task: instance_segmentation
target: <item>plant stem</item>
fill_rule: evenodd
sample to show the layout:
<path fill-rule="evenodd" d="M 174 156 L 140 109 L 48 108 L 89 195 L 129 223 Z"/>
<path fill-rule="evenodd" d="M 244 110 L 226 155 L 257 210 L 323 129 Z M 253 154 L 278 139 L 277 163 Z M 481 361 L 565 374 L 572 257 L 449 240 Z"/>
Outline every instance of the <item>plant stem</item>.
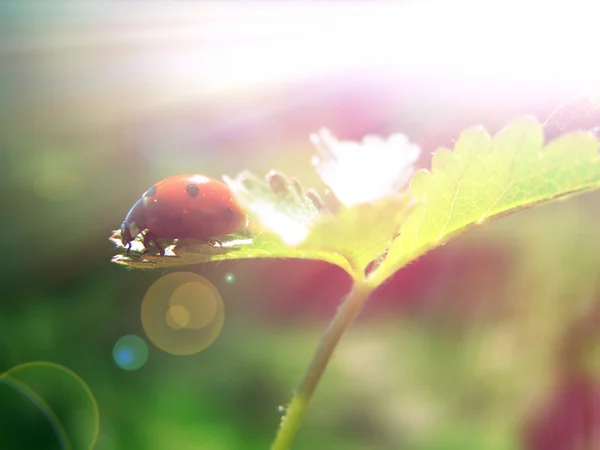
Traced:
<path fill-rule="evenodd" d="M 365 301 L 373 289 L 362 280 L 355 280 L 353 288 L 341 304 L 323 336 L 299 384 L 283 418 L 271 450 L 288 450 L 300 425 L 312 396 L 337 344 L 346 328 L 360 312 Z"/>

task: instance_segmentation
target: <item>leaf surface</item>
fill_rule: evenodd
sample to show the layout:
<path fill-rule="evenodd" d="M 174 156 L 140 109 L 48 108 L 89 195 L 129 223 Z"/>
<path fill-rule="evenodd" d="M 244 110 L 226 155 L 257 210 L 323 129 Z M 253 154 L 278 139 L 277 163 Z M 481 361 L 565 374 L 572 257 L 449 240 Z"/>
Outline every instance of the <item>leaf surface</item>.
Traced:
<path fill-rule="evenodd" d="M 410 189 L 418 204 L 406 218 L 400 229 L 400 233 L 391 246 L 386 259 L 372 275 L 368 282 L 378 285 L 402 267 L 432 249 L 447 242 L 453 236 L 495 218 L 529 207 L 600 187 L 600 159 L 598 153 L 598 141 L 591 133 L 577 132 L 566 134 L 544 146 L 544 135 L 542 125 L 535 119 L 527 117 L 512 122 L 493 138 L 481 127 L 470 128 L 462 133 L 453 150 L 439 149 L 433 157 L 431 171 L 422 170 L 415 173 L 411 182 Z"/>

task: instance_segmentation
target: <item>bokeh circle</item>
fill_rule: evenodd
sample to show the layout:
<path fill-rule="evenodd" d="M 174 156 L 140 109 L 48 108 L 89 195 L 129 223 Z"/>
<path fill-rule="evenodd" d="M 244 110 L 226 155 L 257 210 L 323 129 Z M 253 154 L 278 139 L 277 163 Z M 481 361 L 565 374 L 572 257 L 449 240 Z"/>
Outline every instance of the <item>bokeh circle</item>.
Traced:
<path fill-rule="evenodd" d="M 207 279 L 195 273 L 189 272 L 176 272 L 165 275 L 155 282 L 147 292 L 142 303 L 141 317 L 143 327 L 149 340 L 160 349 L 168 353 L 176 355 L 189 355 L 201 352 L 213 343 L 221 332 L 224 321 L 224 305 L 220 294 L 214 285 Z"/>
<path fill-rule="evenodd" d="M 225 274 L 224 279 L 226 283 L 231 284 L 235 282 L 235 276 L 233 273 L 229 272 L 230 273 Z"/>
<path fill-rule="evenodd" d="M 113 358 L 118 366 L 125 370 L 132 371 L 137 370 L 143 366 L 147 362 L 148 356 L 148 348 L 145 342 L 139 337 L 135 335 L 127 335 L 120 338 L 115 344 L 113 348 Z"/>
<path fill-rule="evenodd" d="M 49 362 L 30 362 L 13 367 L 0 375 L 0 388 L 8 387 L 9 391 L 17 392 L 40 411 L 50 423 L 62 449 L 67 450 L 88 450 L 94 447 L 98 438 L 99 426 L 99 414 L 97 402 L 88 385 L 77 374 L 63 366 Z M 11 439 L 10 430 L 15 429 L 13 440 L 22 440 L 28 437 L 22 433 L 22 425 L 6 429 L 2 438 L 4 442 Z M 33 411 L 24 409 L 22 405 L 13 403 L 14 414 L 5 416 L 13 420 L 18 418 L 17 410 L 21 413 L 33 414 Z M 13 402 L 15 397 L 10 397 L 3 388 L 0 392 L 3 399 L 10 398 Z M 10 402 L 2 401 L 1 409 L 9 408 Z M 32 421 L 31 417 L 24 417 L 28 421 Z"/>

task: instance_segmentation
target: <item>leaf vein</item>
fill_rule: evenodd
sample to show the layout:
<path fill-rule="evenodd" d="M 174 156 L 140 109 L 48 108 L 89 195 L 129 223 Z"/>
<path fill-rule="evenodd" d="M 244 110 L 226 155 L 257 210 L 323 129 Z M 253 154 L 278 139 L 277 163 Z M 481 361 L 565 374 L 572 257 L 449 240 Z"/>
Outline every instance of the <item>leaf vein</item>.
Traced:
<path fill-rule="evenodd" d="M 436 242 L 440 240 L 444 234 L 450 222 L 453 217 L 457 198 L 458 198 L 458 194 L 466 172 L 470 164 L 471 163 L 467 162 L 457 182 L 452 199 L 450 203 L 450 208 L 447 219 L 438 236 L 436 239 Z"/>
<path fill-rule="evenodd" d="M 427 205 L 427 199 L 425 199 L 424 206 L 424 210 L 423 219 L 419 225 L 415 232 L 415 236 L 411 250 L 411 255 L 415 253 L 416 246 L 419 239 L 419 235 L 422 228 L 427 219 L 428 210 Z"/>
<path fill-rule="evenodd" d="M 509 178 L 504 188 L 486 211 L 480 217 L 477 222 L 480 223 L 484 221 L 488 217 L 490 213 L 496 206 L 504 197 L 509 190 L 514 186 L 516 180 L 514 175 L 516 166 L 518 160 L 523 147 L 524 139 L 522 135 L 520 141 L 514 154 L 513 160 L 511 164 Z"/>

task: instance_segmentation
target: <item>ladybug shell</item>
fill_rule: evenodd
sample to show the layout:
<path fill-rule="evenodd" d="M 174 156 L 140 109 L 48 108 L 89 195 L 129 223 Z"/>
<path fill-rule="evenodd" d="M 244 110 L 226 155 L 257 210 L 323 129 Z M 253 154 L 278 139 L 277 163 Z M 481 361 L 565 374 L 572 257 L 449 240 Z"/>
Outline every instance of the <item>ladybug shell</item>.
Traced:
<path fill-rule="evenodd" d="M 170 239 L 187 238 L 208 239 L 215 236 L 225 235 L 238 231 L 245 226 L 246 220 L 245 215 L 229 187 L 222 182 L 197 174 L 175 176 L 162 180 L 146 191 L 142 196 L 144 221 L 145 228 L 157 236 Z"/>

